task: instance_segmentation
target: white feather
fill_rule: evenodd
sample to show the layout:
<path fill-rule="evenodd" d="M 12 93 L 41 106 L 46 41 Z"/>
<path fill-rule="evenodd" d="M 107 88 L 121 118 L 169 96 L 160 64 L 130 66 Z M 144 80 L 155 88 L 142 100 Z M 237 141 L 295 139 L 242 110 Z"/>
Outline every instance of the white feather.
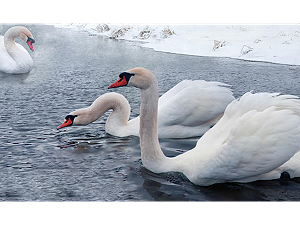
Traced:
<path fill-rule="evenodd" d="M 268 173 L 285 163 L 299 151 L 300 143 L 300 105 L 299 101 L 295 96 L 291 96 L 265 93 L 259 93 L 255 94 L 247 93 L 238 100 L 233 101 L 226 109 L 224 115 L 218 123 L 210 130 L 200 138 L 195 149 L 190 151 L 190 157 L 197 161 L 197 154 L 202 155 L 200 161 L 203 161 L 203 155 L 209 157 L 209 161 L 207 161 L 205 167 L 199 176 L 197 169 L 191 172 L 192 176 L 198 176 L 199 182 L 204 178 L 206 183 L 208 178 L 215 180 L 232 181 L 239 181 L 243 180 L 252 181 L 257 179 L 256 176 Z M 279 178 L 280 174 L 276 173 L 271 179 Z"/>
<path fill-rule="evenodd" d="M 194 137 L 203 135 L 208 130 L 219 120 L 228 104 L 234 100 L 231 90 L 228 87 L 228 85 L 218 82 L 209 82 L 202 80 L 197 80 L 193 81 L 189 80 L 184 80 L 175 86 L 159 98 L 158 107 L 158 123 L 159 137 L 168 138 L 172 133 L 171 137 L 175 138 Z"/>

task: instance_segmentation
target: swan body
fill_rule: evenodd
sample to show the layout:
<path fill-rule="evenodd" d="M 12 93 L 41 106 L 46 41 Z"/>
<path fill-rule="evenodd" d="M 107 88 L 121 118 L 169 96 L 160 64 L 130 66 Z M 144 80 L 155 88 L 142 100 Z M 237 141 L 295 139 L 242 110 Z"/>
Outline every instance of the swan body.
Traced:
<path fill-rule="evenodd" d="M 31 57 L 27 51 L 21 44 L 15 43 L 15 38 L 19 37 L 26 42 L 32 51 L 33 51 L 32 43 L 35 42 L 31 33 L 26 27 L 20 26 L 15 26 L 6 31 L 5 35 L 3 36 L 0 35 L 0 71 L 5 73 L 12 74 L 22 74 L 30 72 L 33 66 L 33 61 Z"/>
<path fill-rule="evenodd" d="M 184 80 L 175 86 L 159 98 L 158 107 L 158 129 L 160 138 L 183 138 L 200 136 L 204 133 L 220 119 L 226 107 L 234 98 L 231 91 L 226 84 L 215 82 L 209 82 L 201 80 Z M 130 107 L 128 102 L 123 95 L 112 92 L 98 97 L 89 107 L 71 112 L 70 115 L 76 116 L 70 124 L 79 125 L 86 125 L 93 122 L 102 116 L 106 112 L 111 109 L 113 110 L 106 122 L 105 129 L 107 133 L 121 137 L 133 135 L 139 137 L 139 128 L 140 118 L 139 116 L 130 120 Z M 64 127 L 65 123 L 58 127 Z"/>
<path fill-rule="evenodd" d="M 278 179 L 283 171 L 289 172 L 291 177 L 300 177 L 300 153 L 298 153 L 300 145 L 300 101 L 296 96 L 286 95 L 280 95 L 276 93 L 246 93 L 242 97 L 231 102 L 227 107 L 222 118 L 198 140 L 195 148 L 173 158 L 166 157 L 160 148 L 157 133 L 157 121 L 158 87 L 157 80 L 151 71 L 144 68 L 135 68 L 125 72 L 128 81 L 125 85 L 141 88 L 140 139 L 141 156 L 144 167 L 156 173 L 169 172 L 181 172 L 194 184 L 206 186 L 216 183 L 229 182 L 248 182 L 260 180 Z M 109 87 L 125 86 L 116 82 Z"/>

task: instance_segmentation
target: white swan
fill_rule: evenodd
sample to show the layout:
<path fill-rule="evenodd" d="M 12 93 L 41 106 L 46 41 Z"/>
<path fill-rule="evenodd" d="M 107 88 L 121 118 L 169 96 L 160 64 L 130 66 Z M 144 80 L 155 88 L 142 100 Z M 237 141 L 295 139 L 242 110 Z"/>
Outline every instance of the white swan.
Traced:
<path fill-rule="evenodd" d="M 289 172 L 291 177 L 300 177 L 300 153 L 296 154 L 299 150 L 300 144 L 300 101 L 296 96 L 265 93 L 253 94 L 249 92 L 245 94 L 239 99 L 235 100 L 228 105 L 223 116 L 214 127 L 209 130 L 199 139 L 195 148 L 173 158 L 169 158 L 164 155 L 160 147 L 157 135 L 157 120 L 158 86 L 157 81 L 152 72 L 144 68 L 134 68 L 120 75 L 123 82 L 116 82 L 108 88 L 128 85 L 136 87 L 141 89 L 140 136 L 141 157 L 144 166 L 152 172 L 158 173 L 174 171 L 181 172 L 193 183 L 204 186 L 223 182 L 247 182 L 268 179 L 275 179 L 280 177 L 281 172 L 285 171 Z"/>
<path fill-rule="evenodd" d="M 15 43 L 15 38 L 19 37 L 26 42 L 31 50 L 33 51 L 33 47 L 32 45 L 35 41 L 30 31 L 26 27 L 20 26 L 16 26 L 7 30 L 4 36 L 0 36 L 0 71 L 11 74 L 21 74 L 30 72 L 33 66 L 33 60 L 29 54 L 21 44 Z"/>
<path fill-rule="evenodd" d="M 123 95 L 113 92 L 110 93 L 106 93 L 97 98 L 89 107 L 76 110 L 70 113 L 66 117 L 64 123 L 57 127 L 57 129 L 73 125 L 86 125 L 91 123 L 95 121 L 105 114 L 104 113 L 111 109 L 113 110 L 106 122 L 105 127 L 105 131 L 110 134 L 121 137 L 133 135 L 138 136 L 139 134 L 138 126 L 140 122 L 135 118 L 129 121 L 130 113 L 131 109 L 129 104 L 127 100 Z"/>
<path fill-rule="evenodd" d="M 158 129 L 160 138 L 183 138 L 200 136 L 204 133 L 220 119 L 226 107 L 234 98 L 231 91 L 226 84 L 215 82 L 208 82 L 201 80 L 190 81 L 185 79 L 160 97 L 158 105 Z M 91 106 L 71 112 L 66 118 L 66 122 L 59 126 L 58 129 L 74 124 L 77 125 L 86 125 L 98 119 L 111 108 L 113 111 L 107 120 L 105 127 L 106 132 L 113 135 L 121 137 L 132 135 L 139 136 L 139 117 L 129 120 L 130 114 L 130 107 L 128 102 L 124 96 L 116 93 L 106 93 L 95 100 Z"/>

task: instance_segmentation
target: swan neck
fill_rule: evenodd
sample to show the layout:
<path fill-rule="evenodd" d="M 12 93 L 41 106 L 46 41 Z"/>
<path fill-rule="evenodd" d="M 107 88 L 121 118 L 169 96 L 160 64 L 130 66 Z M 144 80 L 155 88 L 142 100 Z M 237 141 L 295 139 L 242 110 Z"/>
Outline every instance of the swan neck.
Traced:
<path fill-rule="evenodd" d="M 97 98 L 92 104 L 92 105 L 86 108 L 79 109 L 70 113 L 77 116 L 74 121 L 74 124 L 79 125 L 86 125 L 93 122 L 97 120 L 102 116 L 109 110 L 113 110 L 109 116 L 106 122 L 105 127 L 106 132 L 118 136 L 124 136 L 124 130 L 126 130 L 130 114 L 130 106 L 128 102 L 125 97 L 117 93 L 111 92 L 112 93 L 107 93 Z"/>
<path fill-rule="evenodd" d="M 108 106 L 107 110 L 111 109 L 113 110 L 108 119 L 107 120 L 106 125 L 109 125 L 111 122 L 114 127 L 126 126 L 127 125 L 130 115 L 130 106 L 127 100 L 123 96 L 119 96 L 121 97 L 111 99 L 106 105 Z"/>
<path fill-rule="evenodd" d="M 74 124 L 79 125 L 86 125 L 91 123 L 95 121 L 101 117 L 105 113 L 112 108 L 113 111 L 107 120 L 106 125 L 110 122 L 117 126 L 118 125 L 122 125 L 127 123 L 129 118 L 130 112 L 130 108 L 129 104 L 125 98 L 125 97 L 119 94 L 111 92 L 113 93 L 107 93 L 97 98 L 89 107 L 76 110 L 70 113 L 72 115 L 77 115 L 74 121 Z"/>
<path fill-rule="evenodd" d="M 152 140 L 158 139 L 157 117 L 158 113 L 158 95 L 155 91 L 151 91 L 151 89 L 145 89 L 147 90 L 142 90 L 141 95 L 141 108 L 140 112 L 141 122 L 140 120 L 141 125 L 140 128 L 141 138 L 150 138 L 150 136 Z M 157 89 L 153 87 L 152 89 Z"/>
<path fill-rule="evenodd" d="M 159 100 L 158 91 L 158 87 L 156 79 L 156 82 L 152 82 L 150 86 L 146 89 L 141 89 L 141 95 L 140 130 L 140 139 L 141 155 L 142 161 L 145 167 L 150 170 L 157 173 L 170 171 L 167 164 L 168 158 L 165 156 L 160 147 L 158 137 L 158 128 L 157 124 L 158 106 L 158 98 Z"/>
<path fill-rule="evenodd" d="M 5 33 L 4 38 L 4 45 L 6 49 L 9 54 L 9 55 L 13 56 L 13 53 L 16 51 L 17 47 L 15 41 L 15 39 L 19 36 L 17 35 L 13 33 L 12 34 L 9 30 Z"/>
<path fill-rule="evenodd" d="M 99 97 L 93 102 L 91 106 L 85 109 L 84 110 L 84 114 L 88 115 L 88 121 L 86 122 L 90 123 L 93 122 L 101 117 L 106 112 L 111 109 L 113 110 L 108 119 L 107 120 L 106 124 L 113 123 L 114 126 L 122 125 L 126 125 L 128 121 L 130 113 L 130 108 L 129 104 L 125 98 L 121 95 L 114 93 L 108 93 Z"/>

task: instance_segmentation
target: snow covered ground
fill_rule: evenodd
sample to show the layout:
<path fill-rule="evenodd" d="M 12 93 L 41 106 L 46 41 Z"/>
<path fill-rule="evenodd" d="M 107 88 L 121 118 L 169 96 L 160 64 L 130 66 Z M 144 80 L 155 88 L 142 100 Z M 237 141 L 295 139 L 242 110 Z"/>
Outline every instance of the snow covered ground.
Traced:
<path fill-rule="evenodd" d="M 97 35 L 101 35 L 114 38 L 140 42 L 143 47 L 153 48 L 154 50 L 159 51 L 191 55 L 234 58 L 246 60 L 261 61 L 284 64 L 296 65 L 300 65 L 300 24 L 274 25 L 265 24 L 261 25 L 181 25 L 151 25 L 133 24 L 129 25 L 99 24 L 55 24 L 55 26 L 65 27 L 87 31 L 92 34 Z"/>

